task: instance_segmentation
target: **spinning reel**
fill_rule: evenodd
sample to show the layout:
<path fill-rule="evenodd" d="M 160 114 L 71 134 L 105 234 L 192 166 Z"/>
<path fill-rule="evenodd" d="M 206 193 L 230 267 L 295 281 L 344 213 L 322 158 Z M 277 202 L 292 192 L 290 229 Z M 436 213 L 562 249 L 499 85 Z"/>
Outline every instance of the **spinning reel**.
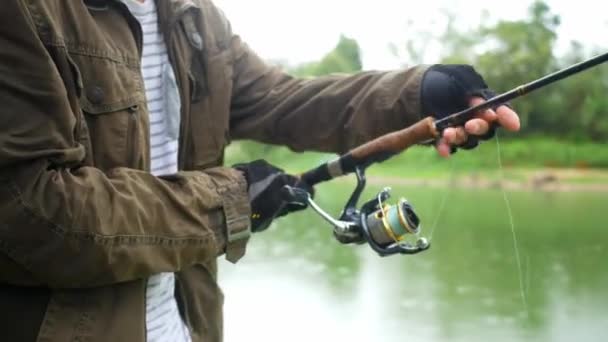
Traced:
<path fill-rule="evenodd" d="M 357 210 L 357 204 L 366 185 L 365 168 L 358 167 L 354 170 L 357 178 L 357 185 L 345 206 L 339 219 L 335 219 L 318 205 L 305 190 L 286 186 L 284 190 L 285 197 L 289 202 L 306 203 L 319 215 L 333 226 L 333 232 L 336 239 L 343 244 L 361 244 L 366 243 L 381 256 L 387 256 L 397 254 L 417 254 L 430 248 L 430 244 L 426 238 L 418 236 L 421 230 L 420 220 L 413 208 L 405 199 L 400 199 L 397 204 L 391 205 L 386 203 L 390 196 L 391 188 L 386 188 L 379 192 L 376 197 L 363 204 L 361 208 Z"/>

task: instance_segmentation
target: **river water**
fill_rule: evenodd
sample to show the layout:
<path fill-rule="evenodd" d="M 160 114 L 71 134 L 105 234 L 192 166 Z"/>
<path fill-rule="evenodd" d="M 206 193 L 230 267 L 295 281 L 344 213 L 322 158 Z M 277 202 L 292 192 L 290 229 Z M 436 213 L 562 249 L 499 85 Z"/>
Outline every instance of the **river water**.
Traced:
<path fill-rule="evenodd" d="M 608 194 L 600 193 L 513 191 L 507 194 L 511 204 L 521 263 L 521 272 L 518 267 L 509 217 L 501 190 L 465 190 L 427 189 L 419 187 L 394 187 L 394 198 L 404 196 L 413 203 L 423 221 L 423 235 L 429 232 L 437 222 L 430 250 L 418 255 L 380 258 L 365 246 L 342 246 L 335 241 L 327 224 L 310 210 L 281 219 L 265 233 L 254 236 L 245 259 L 235 266 L 222 262 L 220 273 L 225 298 L 225 338 L 227 342 L 254 341 L 275 342 L 292 341 L 407 342 L 424 341 L 608 341 L 608 229 Z M 316 198 L 321 205 L 337 215 L 353 187 L 350 183 L 337 182 L 318 188 Z M 371 198 L 380 187 L 370 186 L 364 198 Z M 443 197 L 447 199 L 445 210 L 439 212 Z"/>

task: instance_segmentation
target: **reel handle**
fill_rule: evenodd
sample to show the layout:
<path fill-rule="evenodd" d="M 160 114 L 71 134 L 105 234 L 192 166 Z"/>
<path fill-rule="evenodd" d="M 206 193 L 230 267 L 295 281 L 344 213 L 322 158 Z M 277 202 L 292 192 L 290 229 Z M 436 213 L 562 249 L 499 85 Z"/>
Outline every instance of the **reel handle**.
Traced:
<path fill-rule="evenodd" d="M 281 190 L 281 195 L 283 199 L 288 203 L 304 204 L 308 204 L 310 198 L 310 194 L 305 190 L 301 188 L 296 187 L 292 187 L 286 184 Z"/>
<path fill-rule="evenodd" d="M 282 188 L 282 195 L 284 200 L 289 203 L 306 204 L 313 209 L 313 210 L 334 227 L 334 234 L 351 238 L 358 234 L 358 228 L 354 222 L 339 220 L 333 218 L 330 214 L 325 211 L 314 201 L 306 190 L 286 185 Z"/>

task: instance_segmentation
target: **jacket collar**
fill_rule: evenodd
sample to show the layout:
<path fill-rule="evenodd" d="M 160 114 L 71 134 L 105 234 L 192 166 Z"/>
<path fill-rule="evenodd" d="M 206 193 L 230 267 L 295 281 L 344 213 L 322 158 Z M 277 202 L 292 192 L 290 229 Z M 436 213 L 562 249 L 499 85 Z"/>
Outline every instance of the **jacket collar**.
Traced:
<path fill-rule="evenodd" d="M 190 10 L 199 10 L 201 7 L 199 0 L 153 0 L 156 1 L 158 12 L 158 18 L 161 29 L 164 31 L 166 39 L 169 38 L 173 28 L 183 15 Z"/>
<path fill-rule="evenodd" d="M 164 2 L 168 3 L 171 14 L 175 14 L 174 15 L 182 13 L 187 10 L 191 8 L 200 8 L 200 4 L 196 1 L 192 0 L 156 0 L 160 5 Z"/>
<path fill-rule="evenodd" d="M 201 9 L 200 1 L 194 0 L 154 0 L 157 2 L 157 6 L 159 13 L 159 20 L 161 24 L 161 27 L 168 29 L 172 27 L 184 13 L 192 9 Z"/>

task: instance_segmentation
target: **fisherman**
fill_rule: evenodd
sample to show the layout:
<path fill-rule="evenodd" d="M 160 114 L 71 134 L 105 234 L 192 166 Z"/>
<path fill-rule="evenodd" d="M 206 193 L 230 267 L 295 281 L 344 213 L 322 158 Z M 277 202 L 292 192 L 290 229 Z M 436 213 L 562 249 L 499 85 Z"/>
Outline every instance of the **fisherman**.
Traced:
<path fill-rule="evenodd" d="M 401 70 L 323 77 L 312 80 L 297 79 L 264 62 L 233 31 L 221 11 L 208 0 L 5 0 L 0 13 L 0 320 L 3 341 L 173 341 L 222 341 L 222 293 L 217 284 L 217 258 L 224 255 L 232 263 L 242 258 L 251 233 L 263 231 L 274 218 L 302 208 L 284 204 L 278 190 L 285 184 L 308 188 L 295 177 L 263 161 L 229 167 L 222 166 L 224 149 L 233 139 L 249 139 L 288 147 L 296 151 L 320 151 L 342 153 L 373 138 L 410 125 L 427 115 L 440 117 L 483 101 L 493 94 L 472 67 L 460 65 L 417 66 Z M 473 148 L 479 140 L 489 138 L 498 124 L 511 131 L 519 130 L 519 116 L 506 105 L 482 112 L 463 127 L 447 129 L 437 144 L 438 153 L 446 157 L 456 147 Z"/>

